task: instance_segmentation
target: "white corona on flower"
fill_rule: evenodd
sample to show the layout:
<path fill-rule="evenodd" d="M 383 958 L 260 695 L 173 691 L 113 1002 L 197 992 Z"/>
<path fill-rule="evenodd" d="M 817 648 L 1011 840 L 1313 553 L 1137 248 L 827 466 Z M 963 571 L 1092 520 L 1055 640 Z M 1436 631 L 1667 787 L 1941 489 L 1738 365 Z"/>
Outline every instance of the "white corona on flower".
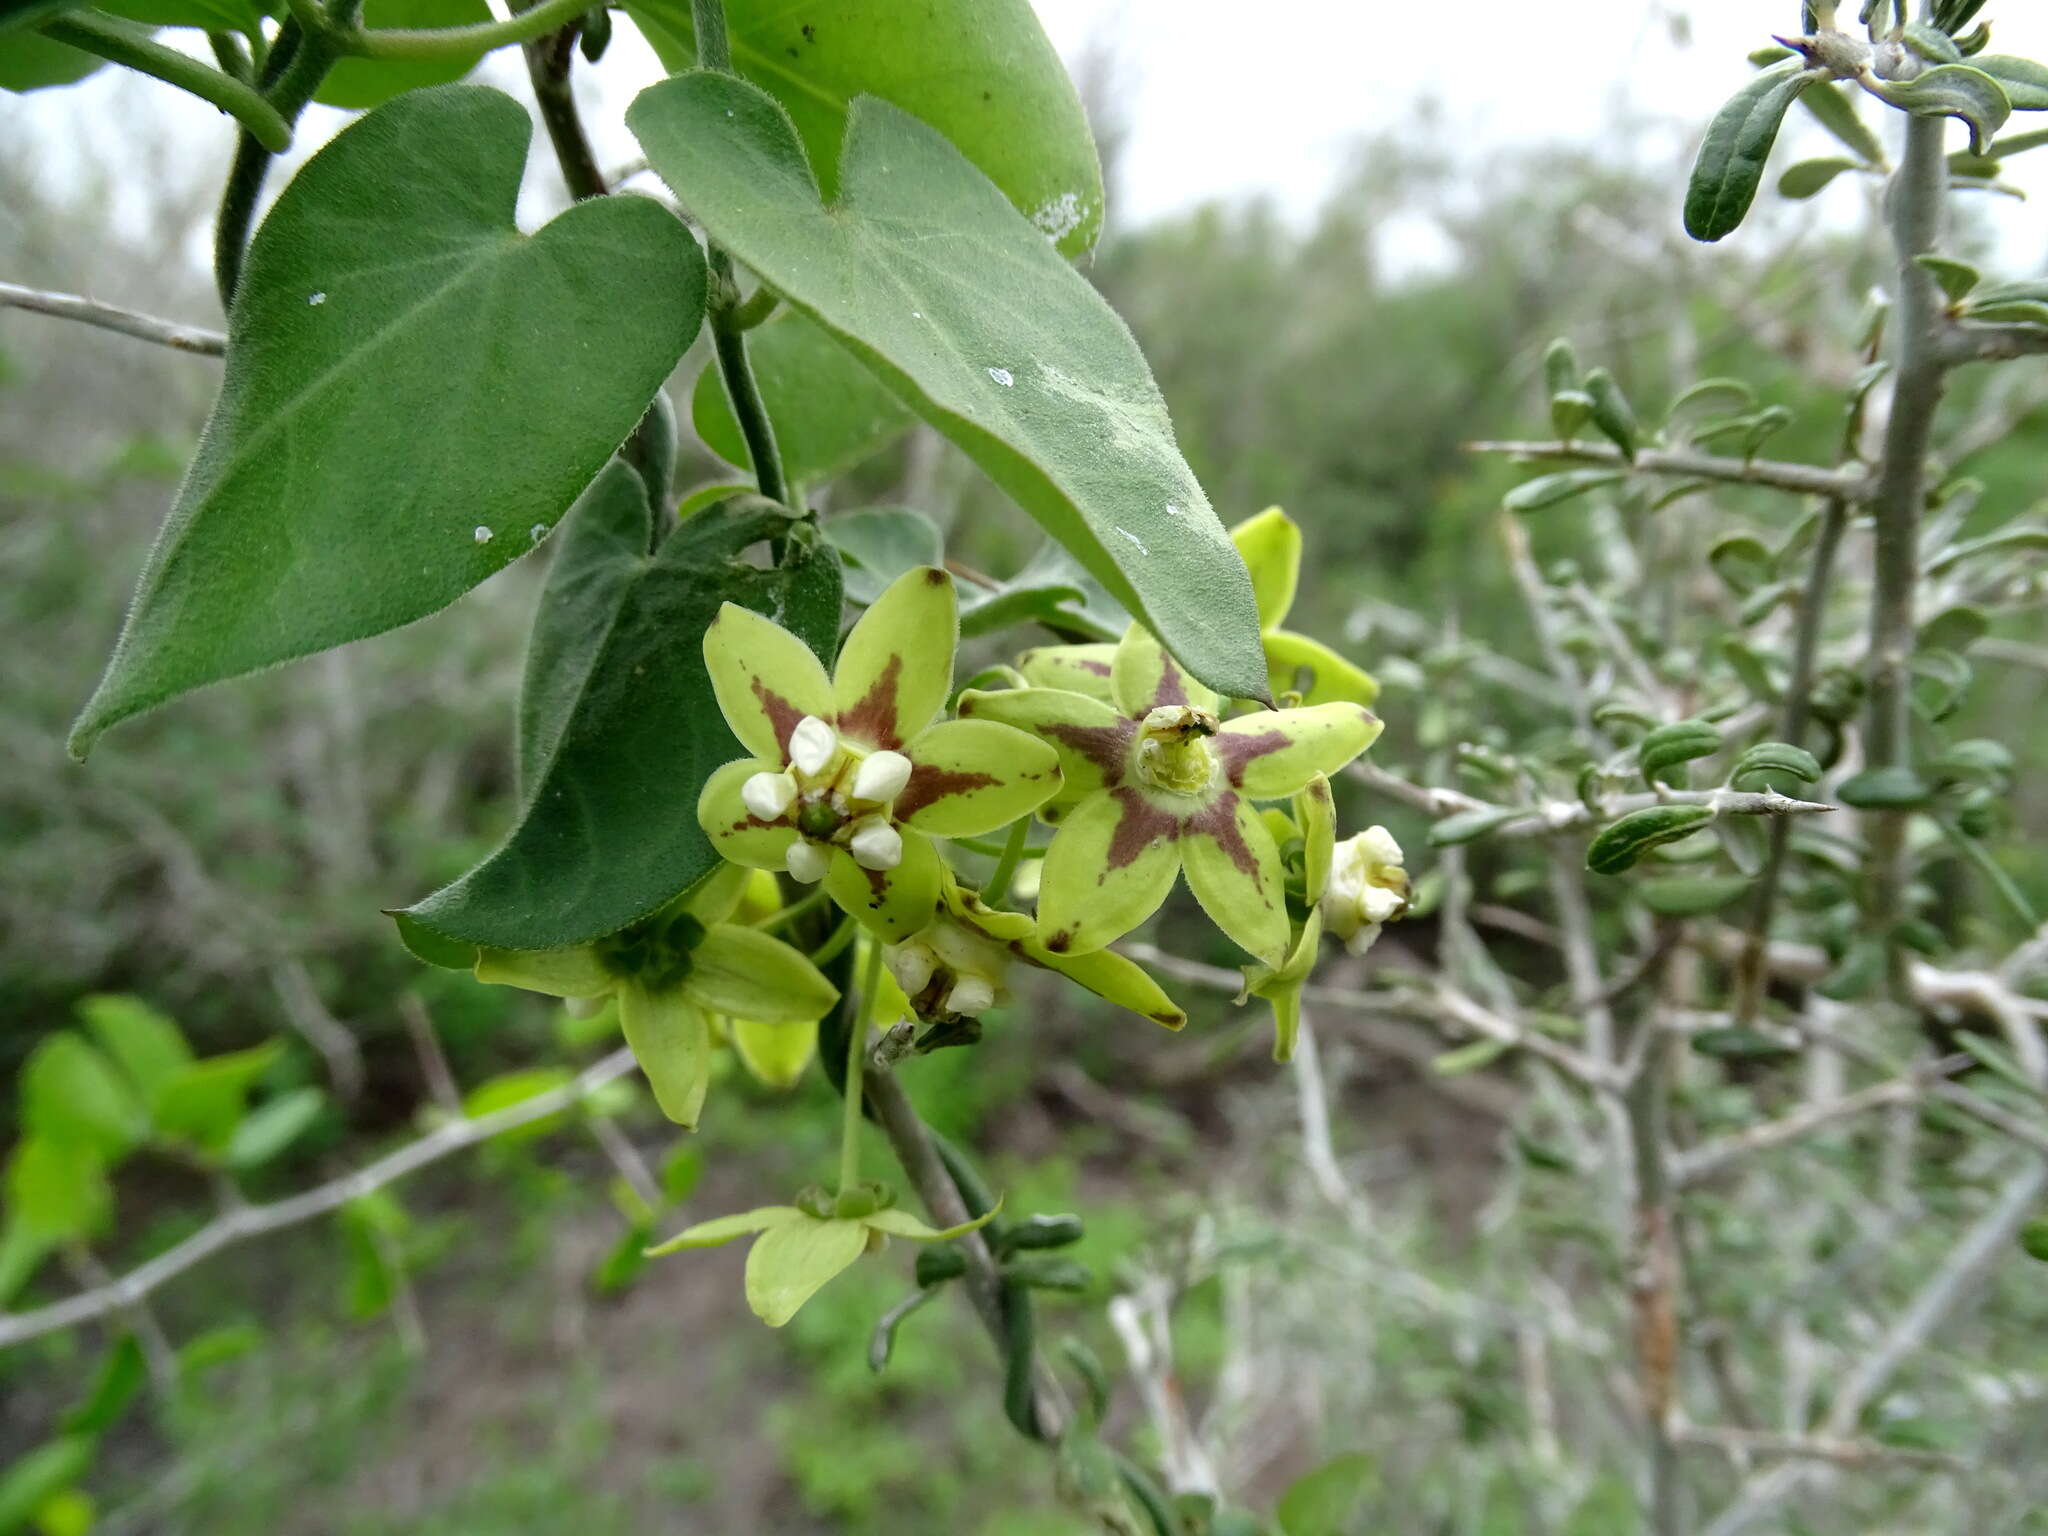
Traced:
<path fill-rule="evenodd" d="M 831 852 L 829 848 L 803 839 L 798 839 L 790 844 L 786 857 L 786 870 L 793 879 L 804 884 L 815 884 L 824 878 L 830 867 Z"/>
<path fill-rule="evenodd" d="M 742 802 L 751 815 L 763 821 L 774 821 L 782 817 L 796 799 L 798 788 L 792 773 L 756 773 L 744 783 L 741 790 Z"/>
<path fill-rule="evenodd" d="M 893 801 L 907 785 L 912 772 L 910 759 L 894 750 L 882 750 L 870 754 L 861 760 L 854 774 L 851 793 L 855 800 L 884 804 Z"/>
<path fill-rule="evenodd" d="M 1374 826 L 1336 845 L 1322 906 L 1327 931 L 1344 942 L 1349 954 L 1362 955 L 1377 938 L 1383 924 L 1402 914 L 1408 904 L 1409 884 L 1401 848 L 1383 826 Z"/>
<path fill-rule="evenodd" d="M 854 824 L 847 846 L 854 859 L 862 868 L 878 871 L 894 870 L 903 860 L 903 840 L 900 833 L 884 815 L 872 815 Z"/>
<path fill-rule="evenodd" d="M 807 715 L 801 719 L 791 732 L 788 745 L 789 761 L 796 770 L 808 778 L 818 778 L 832 762 L 839 745 L 837 734 L 831 725 L 814 715 Z"/>
<path fill-rule="evenodd" d="M 885 959 L 899 985 L 922 1018 L 938 1013 L 974 1016 L 1000 1004 L 1007 995 L 1006 980 L 1012 957 L 1004 947 L 943 915 L 917 935 L 885 951 Z"/>

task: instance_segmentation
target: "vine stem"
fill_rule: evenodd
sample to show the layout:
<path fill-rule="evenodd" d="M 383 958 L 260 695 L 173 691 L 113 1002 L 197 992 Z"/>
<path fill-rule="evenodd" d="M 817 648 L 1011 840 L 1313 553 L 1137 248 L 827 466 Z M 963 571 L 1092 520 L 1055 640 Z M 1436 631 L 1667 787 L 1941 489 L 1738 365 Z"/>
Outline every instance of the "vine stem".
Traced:
<path fill-rule="evenodd" d="M 707 241 L 707 259 L 711 275 L 711 300 L 708 318 L 717 362 L 733 412 L 745 442 L 758 488 L 764 498 L 788 505 L 789 488 L 770 418 L 747 356 L 745 334 L 750 321 L 740 302 L 731 256 L 714 242 Z M 723 0 L 692 0 L 692 18 L 701 69 L 733 74 Z"/>
<path fill-rule="evenodd" d="M 252 86 L 187 55 L 143 37 L 135 36 L 87 12 L 78 12 L 46 22 L 40 30 L 46 37 L 172 84 L 207 101 L 235 118 L 268 153 L 277 154 L 289 147 L 293 135 L 292 122 Z"/>
<path fill-rule="evenodd" d="M 365 57 L 389 59 L 431 59 L 480 53 L 513 43 L 521 43 L 559 29 L 591 8 L 588 0 L 543 0 L 538 4 L 503 21 L 466 27 L 427 29 L 382 29 L 341 31 L 332 38 L 341 52 Z"/>
<path fill-rule="evenodd" d="M 859 1177 L 859 1145 L 863 1106 L 864 1061 L 869 1030 L 879 981 L 882 946 L 871 941 L 862 971 L 859 1001 L 849 1032 L 846 1072 L 843 1089 L 842 1124 L 838 1189 L 842 1196 L 854 1187 Z"/>
<path fill-rule="evenodd" d="M 1910 760 L 1910 666 L 1914 643 L 1919 530 L 1926 499 L 1926 462 L 1945 379 L 1945 314 L 1935 277 L 1916 258 L 1935 251 L 1942 233 L 1947 193 L 1946 118 L 1908 117 L 1905 154 L 1888 191 L 1887 213 L 1898 270 L 1896 381 L 1872 506 L 1876 529 L 1869 651 L 1869 700 L 1865 748 L 1866 766 L 1873 770 L 1908 767 Z M 1890 934 L 1899 916 L 1906 878 L 1906 811 L 1869 812 L 1868 898 L 1870 919 L 1885 940 L 1895 982 L 1904 961 Z"/>

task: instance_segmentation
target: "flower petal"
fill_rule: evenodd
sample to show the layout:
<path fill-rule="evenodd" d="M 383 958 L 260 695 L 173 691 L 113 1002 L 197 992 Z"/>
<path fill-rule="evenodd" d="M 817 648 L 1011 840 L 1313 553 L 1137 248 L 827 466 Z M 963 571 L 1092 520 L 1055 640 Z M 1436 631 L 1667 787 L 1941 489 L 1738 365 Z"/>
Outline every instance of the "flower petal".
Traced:
<path fill-rule="evenodd" d="M 618 990 L 620 1020 L 623 1031 L 663 1113 L 672 1121 L 693 1130 L 699 1120 L 709 1082 L 711 1059 L 709 1024 L 704 1012 L 678 988 L 650 989 L 633 979 L 621 983 Z"/>
<path fill-rule="evenodd" d="M 768 1087 L 786 1090 L 798 1082 L 816 1054 L 818 1031 L 817 1022 L 771 1024 L 749 1019 L 730 1020 L 731 1042 L 743 1065 L 754 1078 Z"/>
<path fill-rule="evenodd" d="M 1382 722 L 1361 706 L 1344 702 L 1309 708 L 1259 712 L 1227 721 L 1211 741 L 1226 769 L 1230 782 L 1252 798 L 1267 799 L 1293 795 L 1303 789 L 1315 775 L 1335 772 L 1370 746 L 1382 730 Z"/>
<path fill-rule="evenodd" d="M 690 888 L 686 896 L 685 904 L 690 914 L 705 925 L 727 922 L 739 906 L 742 896 L 757 872 L 733 863 L 722 863 Z"/>
<path fill-rule="evenodd" d="M 1101 788 L 1122 783 L 1136 724 L 1107 703 L 1067 690 L 1032 688 L 987 692 L 972 690 L 962 693 L 957 710 L 963 718 L 992 721 L 1027 730 L 1055 747 L 1064 779 L 1055 803 L 1067 803 Z"/>
<path fill-rule="evenodd" d="M 1045 950 L 1042 945 L 1033 944 L 1027 947 L 1027 958 L 1062 975 L 1108 1001 L 1176 1031 L 1186 1024 L 1186 1015 L 1160 987 L 1157 982 L 1134 961 L 1112 950 L 1105 949 L 1082 955 L 1057 955 Z"/>
<path fill-rule="evenodd" d="M 698 1223 L 659 1244 L 644 1250 L 647 1257 L 656 1257 L 683 1250 L 715 1247 L 786 1222 L 809 1219 L 798 1207 L 787 1205 L 771 1205 Z"/>
<path fill-rule="evenodd" d="M 1297 689 L 1308 706 L 1342 701 L 1370 706 L 1380 693 L 1377 679 L 1319 642 L 1287 630 L 1268 630 L 1262 638 L 1274 696 Z"/>
<path fill-rule="evenodd" d="M 1333 864 L 1335 812 L 1334 799 L 1326 776 L 1319 773 L 1313 777 L 1295 799 L 1295 814 L 1304 844 L 1304 899 L 1312 909 L 1320 902 Z"/>
<path fill-rule="evenodd" d="M 910 778 L 893 803 L 893 815 L 908 826 L 946 837 L 973 836 L 992 831 L 1032 812 L 1058 792 L 1062 783 L 1059 755 L 1052 745 L 1019 729 L 990 720 L 968 719 L 940 722 L 919 733 L 904 749 L 912 764 Z"/>
<path fill-rule="evenodd" d="M 1276 505 L 1233 527 L 1229 534 L 1251 577 L 1259 620 L 1263 629 L 1274 629 L 1284 619 L 1294 601 L 1302 553 L 1302 538 L 1299 526 Z"/>
<path fill-rule="evenodd" d="M 514 951 L 479 948 L 474 968 L 477 980 L 488 984 L 509 986 L 561 998 L 582 998 L 606 995 L 614 988 L 617 979 L 601 964 L 591 946 L 541 951 Z"/>
<path fill-rule="evenodd" d="M 781 870 L 785 866 L 788 849 L 798 834 L 793 824 L 765 822 L 754 816 L 742 800 L 742 786 L 765 767 L 758 759 L 741 759 L 717 769 L 707 780 L 698 800 L 698 821 L 723 858 L 733 863 L 761 870 Z"/>
<path fill-rule="evenodd" d="M 730 924 L 712 925 L 691 955 L 692 966 L 678 988 L 700 1006 L 711 1011 L 775 1024 L 813 1022 L 829 1011 L 839 995 L 836 989 L 802 953 L 768 934 Z"/>
<path fill-rule="evenodd" d="M 862 868 L 851 855 L 835 849 L 825 879 L 825 889 L 840 907 L 887 943 L 899 943 L 931 922 L 940 897 L 941 861 L 929 838 L 915 829 L 903 830 L 902 860 L 893 870 L 879 871 Z"/>
<path fill-rule="evenodd" d="M 908 1212 L 892 1207 L 876 1211 L 861 1220 L 868 1228 L 890 1235 L 918 1241 L 948 1241 L 983 1227 L 1001 1212 L 1003 1201 L 999 1198 L 989 1210 L 977 1218 L 943 1229 L 937 1229 Z"/>
<path fill-rule="evenodd" d="M 838 729 L 854 743 L 869 750 L 896 749 L 933 721 L 951 690 L 953 661 L 958 635 L 957 600 L 951 577 L 936 567 L 921 566 L 904 573 L 880 595 L 849 633 L 840 651 L 833 682 Z"/>
<path fill-rule="evenodd" d="M 1111 676 L 1113 660 L 1117 647 L 1109 642 L 1041 647 L 1025 652 L 1018 662 L 1019 672 L 1032 687 L 1064 689 L 1108 702 L 1112 700 Z"/>
<path fill-rule="evenodd" d="M 1136 790 L 1128 787 L 1091 796 L 1076 806 L 1063 821 L 1044 859 L 1037 916 L 1039 940 L 1051 955 L 1083 954 L 1098 950 L 1133 929 L 1156 911 L 1168 894 L 1180 864 L 1180 819 L 1155 807 Z"/>
<path fill-rule="evenodd" d="M 718 702 L 731 729 L 751 755 L 764 760 L 767 771 L 779 771 L 786 765 L 788 740 L 797 723 L 807 715 L 831 716 L 832 687 L 823 666 L 802 640 L 760 614 L 727 602 L 704 635 L 704 656 Z"/>
<path fill-rule="evenodd" d="M 745 1281 L 747 1300 L 753 1311 L 772 1328 L 782 1326 L 823 1286 L 853 1264 L 865 1250 L 868 1236 L 865 1224 L 856 1220 L 803 1218 L 770 1226 L 754 1244 L 746 1262 Z"/>
<path fill-rule="evenodd" d="M 1265 964 L 1279 968 L 1289 951 L 1290 929 L 1285 908 L 1280 857 L 1271 835 L 1249 801 L 1240 795 L 1226 795 L 1190 823 L 1180 845 L 1189 885 L 1212 922 L 1225 934 Z"/>
<path fill-rule="evenodd" d="M 1188 675 L 1149 631 L 1134 623 L 1117 648 L 1112 664 L 1112 694 L 1116 707 L 1133 720 L 1140 720 L 1155 707 L 1184 704 L 1213 713 L 1220 707 L 1217 694 Z"/>

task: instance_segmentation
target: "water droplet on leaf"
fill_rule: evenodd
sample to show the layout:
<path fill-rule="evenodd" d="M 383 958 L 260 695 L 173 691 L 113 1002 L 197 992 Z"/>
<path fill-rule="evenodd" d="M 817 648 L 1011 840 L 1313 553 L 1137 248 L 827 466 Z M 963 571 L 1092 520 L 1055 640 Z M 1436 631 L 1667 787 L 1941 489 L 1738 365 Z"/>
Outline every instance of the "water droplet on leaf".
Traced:
<path fill-rule="evenodd" d="M 1011 372 L 1005 368 L 991 367 L 987 369 L 988 377 L 1003 387 L 1011 387 L 1015 381 Z"/>
<path fill-rule="evenodd" d="M 478 525 L 473 532 L 474 542 L 479 545 L 487 544 L 494 538 L 494 532 L 490 527 Z"/>

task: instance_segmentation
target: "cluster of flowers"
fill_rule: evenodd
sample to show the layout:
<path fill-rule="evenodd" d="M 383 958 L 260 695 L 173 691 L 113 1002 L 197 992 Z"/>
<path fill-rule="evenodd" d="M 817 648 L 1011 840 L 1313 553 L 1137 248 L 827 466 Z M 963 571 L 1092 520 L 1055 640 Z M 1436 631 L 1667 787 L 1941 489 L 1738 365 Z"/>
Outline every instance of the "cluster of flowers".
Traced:
<path fill-rule="evenodd" d="M 756 1074 L 784 1083 L 803 1071 L 837 991 L 807 956 L 766 932 L 781 912 L 774 873 L 821 889 L 882 951 L 892 983 L 877 1012 L 949 1031 L 1006 1002 L 1013 965 L 1041 967 L 1171 1029 L 1186 1017 L 1142 967 L 1107 947 L 1153 915 L 1182 875 L 1211 922 L 1253 957 L 1244 989 L 1273 1005 L 1280 1057 L 1292 1050 L 1300 995 L 1326 931 L 1360 953 L 1408 899 L 1400 848 L 1378 826 L 1338 844 L 1329 778 L 1378 737 L 1371 678 L 1313 641 L 1280 628 L 1293 597 L 1301 550 L 1298 529 L 1275 508 L 1234 531 L 1254 578 L 1274 690 L 1289 706 L 1232 713 L 1138 625 L 1118 643 L 1039 648 L 1022 657 L 1007 689 L 963 691 L 946 719 L 958 634 L 956 592 L 945 570 L 917 567 L 890 584 L 848 634 L 831 673 L 801 640 L 759 613 L 728 604 L 704 636 L 704 653 L 721 712 L 748 754 L 711 775 L 697 815 L 725 865 L 670 909 L 612 938 L 569 951 L 483 954 L 478 977 L 594 1004 L 616 998 L 621 1024 L 667 1115 L 694 1127 L 704 1100 L 714 1042 L 726 1037 Z M 698 1226 L 668 1246 L 697 1246 L 763 1231 L 748 1289 L 763 1317 L 781 1322 L 817 1287 L 794 1287 L 775 1253 L 799 1237 L 814 1249 L 830 1226 L 842 1269 L 880 1232 L 929 1239 L 944 1236 L 897 1212 L 877 1226 L 872 1185 Z M 1038 870 L 1035 914 L 1006 909 L 1009 891 L 965 888 L 935 843 L 990 834 L 1034 816 L 1056 829 Z"/>

